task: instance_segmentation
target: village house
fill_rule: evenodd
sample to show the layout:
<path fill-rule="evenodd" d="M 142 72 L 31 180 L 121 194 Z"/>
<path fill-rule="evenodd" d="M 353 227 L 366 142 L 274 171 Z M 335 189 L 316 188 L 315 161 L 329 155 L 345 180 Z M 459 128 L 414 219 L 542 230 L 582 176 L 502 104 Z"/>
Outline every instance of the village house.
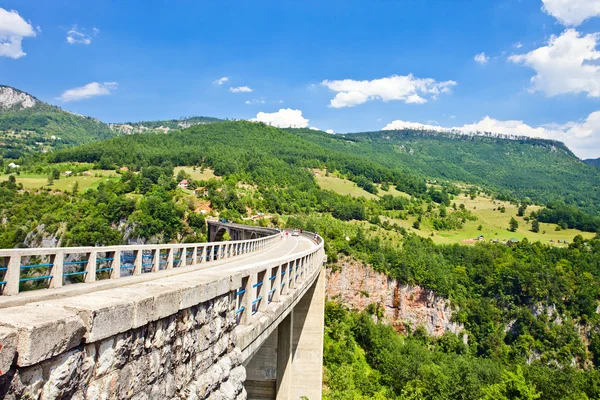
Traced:
<path fill-rule="evenodd" d="M 182 180 L 181 180 L 178 185 L 179 188 L 187 188 L 188 186 L 188 180 L 186 179 Z"/>

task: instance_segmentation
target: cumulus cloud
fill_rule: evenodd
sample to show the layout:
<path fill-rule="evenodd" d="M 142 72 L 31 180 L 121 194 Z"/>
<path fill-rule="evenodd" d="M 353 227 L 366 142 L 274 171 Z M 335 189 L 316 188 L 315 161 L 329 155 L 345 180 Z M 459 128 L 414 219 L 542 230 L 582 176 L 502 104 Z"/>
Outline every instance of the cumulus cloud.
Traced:
<path fill-rule="evenodd" d="M 238 87 L 230 87 L 230 92 L 235 93 L 246 93 L 253 92 L 253 90 L 247 86 L 242 86 Z"/>
<path fill-rule="evenodd" d="M 263 122 L 270 125 L 282 128 L 286 128 L 290 127 L 297 128 L 303 128 L 308 127 L 309 120 L 303 117 L 301 110 L 293 109 L 280 109 L 279 111 L 271 113 L 259 112 L 256 117 L 250 120 L 254 122 Z"/>
<path fill-rule="evenodd" d="M 24 20 L 15 10 L 8 11 L 0 7 L 0 56 L 4 56 L 17 59 L 26 55 L 22 48 L 22 39 L 28 37 L 35 37 L 36 33 L 32 25 Z"/>
<path fill-rule="evenodd" d="M 511 120 L 501 121 L 487 116 L 476 123 L 455 127 L 446 127 L 399 120 L 392 121 L 381 130 L 419 129 L 443 132 L 452 132 L 470 134 L 474 134 L 487 132 L 491 133 L 533 137 L 557 140 L 564 142 L 575 154 L 582 158 L 595 158 L 600 157 L 600 111 L 595 111 L 583 120 L 560 125 L 554 124 L 533 127 L 519 120 Z"/>
<path fill-rule="evenodd" d="M 598 16 L 600 16 L 600 0 L 542 0 L 543 5 L 542 8 L 545 12 L 557 19 L 564 25 L 569 26 L 577 26 L 587 19 Z"/>
<path fill-rule="evenodd" d="M 111 90 L 115 89 L 119 85 L 115 82 L 105 82 L 103 83 L 93 82 L 84 86 L 71 89 L 64 92 L 59 98 L 61 100 L 66 102 L 75 101 L 86 99 L 98 96 L 107 95 L 111 94 Z"/>
<path fill-rule="evenodd" d="M 325 132 L 329 134 L 333 134 L 335 133 L 333 129 L 327 129 Z"/>
<path fill-rule="evenodd" d="M 224 83 L 229 81 L 229 77 L 225 76 L 213 81 L 214 84 L 221 85 Z"/>
<path fill-rule="evenodd" d="M 485 51 L 474 56 L 474 60 L 478 63 L 480 64 L 484 64 L 488 62 L 490 57 L 486 56 Z"/>
<path fill-rule="evenodd" d="M 600 52 L 596 48 L 600 34 L 596 33 L 582 35 L 574 29 L 568 29 L 559 36 L 552 35 L 547 45 L 534 50 L 528 53 L 509 57 L 509 61 L 532 68 L 537 74 L 531 78 L 531 90 L 544 92 L 549 96 L 570 93 L 586 93 L 590 97 L 600 97 Z"/>
<path fill-rule="evenodd" d="M 92 36 L 85 33 L 85 29 L 80 28 L 76 25 L 74 25 L 67 31 L 67 35 L 66 39 L 67 43 L 72 44 L 82 44 L 87 45 L 91 44 L 92 40 Z M 96 28 L 92 28 L 93 34 L 95 36 L 99 34 L 100 30 Z"/>
<path fill-rule="evenodd" d="M 456 82 L 450 81 L 438 82 L 430 78 L 420 79 L 411 74 L 404 76 L 395 75 L 388 77 L 379 79 L 358 81 L 350 79 L 338 80 L 326 80 L 320 83 L 338 94 L 330 101 L 330 107 L 336 108 L 351 107 L 361 104 L 371 100 L 379 99 L 385 102 L 389 101 L 398 100 L 407 103 L 411 103 L 420 104 L 428 101 L 426 97 L 434 99 L 440 94 L 450 92 L 452 87 L 456 85 Z"/>

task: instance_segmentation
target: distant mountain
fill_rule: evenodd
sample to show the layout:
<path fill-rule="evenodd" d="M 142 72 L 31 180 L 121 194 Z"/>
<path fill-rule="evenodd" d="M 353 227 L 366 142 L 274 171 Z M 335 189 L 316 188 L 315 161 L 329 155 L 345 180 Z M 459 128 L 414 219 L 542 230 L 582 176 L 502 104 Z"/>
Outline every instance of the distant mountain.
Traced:
<path fill-rule="evenodd" d="M 600 158 L 596 158 L 598 159 L 588 159 L 584 160 L 584 162 L 590 165 L 600 168 Z"/>
<path fill-rule="evenodd" d="M 188 128 L 195 125 L 205 124 L 209 123 L 222 122 L 223 120 L 217 118 L 200 116 L 193 117 L 167 120 L 147 121 L 119 123 L 112 123 L 108 125 L 112 130 L 122 134 L 126 134 L 143 133 L 151 131 L 157 131 L 166 133 L 172 130 L 176 130 Z"/>
<path fill-rule="evenodd" d="M 0 85 L 0 156 L 11 158 L 17 158 L 24 154 L 32 152 L 47 152 L 51 150 L 68 146 L 88 143 L 97 140 L 106 139 L 117 135 L 106 124 L 96 119 L 75 114 L 41 101 L 30 94 L 8 86 Z"/>
<path fill-rule="evenodd" d="M 311 141 L 333 150 L 361 156 L 390 168 L 399 168 L 407 172 L 434 179 L 466 182 L 491 188 L 509 197 L 526 198 L 545 203 L 552 201 L 564 201 L 578 206 L 593 214 L 600 215 L 600 170 L 584 163 L 573 154 L 562 142 L 535 138 L 486 134 L 472 135 L 419 130 L 382 131 L 331 135 L 306 129 L 294 131 Z"/>

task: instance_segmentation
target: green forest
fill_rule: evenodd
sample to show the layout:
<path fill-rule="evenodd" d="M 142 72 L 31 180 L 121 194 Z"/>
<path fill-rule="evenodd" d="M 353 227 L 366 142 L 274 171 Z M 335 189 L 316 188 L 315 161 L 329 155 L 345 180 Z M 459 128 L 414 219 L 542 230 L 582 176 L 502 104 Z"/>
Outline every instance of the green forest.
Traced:
<path fill-rule="evenodd" d="M 576 160 L 565 148 L 555 143 L 488 138 L 474 140 L 401 134 L 390 142 L 394 132 L 371 136 L 360 134 L 339 137 L 309 130 L 282 130 L 259 123 L 227 121 L 200 125 L 167 134 L 138 134 L 108 139 L 16 159 L 20 165 L 19 174 L 35 173 L 61 180 L 66 169 L 79 173 L 86 168 L 113 170 L 117 177 L 94 188 L 23 190 L 15 173 L 0 185 L 0 248 L 36 246 L 44 238 L 52 238 L 61 246 L 120 244 L 133 240 L 145 242 L 194 242 L 206 240 L 205 216 L 196 212 L 199 202 L 210 204 L 211 216 L 247 223 L 241 218 L 262 213 L 272 215 L 257 224 L 294 227 L 319 233 L 324 239 L 330 269 L 340 268 L 337 261 L 345 257 L 357 260 L 403 284 L 423 287 L 448 300 L 454 312 L 454 321 L 464 327 L 463 335 L 430 336 L 422 326 L 405 326 L 405 336 L 381 321 L 381 304 L 372 303 L 363 311 L 349 309 L 330 297 L 326 310 L 324 397 L 336 399 L 600 399 L 600 245 L 597 189 L 599 171 Z M 520 205 L 520 212 L 532 220 L 597 233 L 595 238 L 574 237 L 567 246 L 553 247 L 524 239 L 512 245 L 489 243 L 441 245 L 404 228 L 388 223 L 384 216 L 409 214 L 417 223 L 427 216 L 439 231 L 454 229 L 474 217 L 457 199 L 465 194 L 475 197 L 479 192 Z M 393 188 L 403 195 L 386 194 L 370 198 L 342 195 L 318 187 L 313 169 L 331 171 L 352 181 L 370 194 Z M 183 170 L 174 175 L 177 165 L 198 169 L 210 168 L 218 178 L 195 180 Z M 176 188 L 181 178 L 190 180 L 190 189 L 204 188 L 202 196 Z M 414 154 L 398 154 L 398 145 L 408 139 Z M 509 180 L 509 165 L 520 174 Z M 380 230 L 396 235 L 397 241 L 380 234 Z M 478 172 L 486 157 L 494 161 Z M 449 147 L 465 149 L 463 158 Z M 532 211 L 526 209 L 535 202 L 543 207 Z M 429 147 L 427 155 L 411 157 Z M 437 151 L 446 158 L 436 159 Z"/>

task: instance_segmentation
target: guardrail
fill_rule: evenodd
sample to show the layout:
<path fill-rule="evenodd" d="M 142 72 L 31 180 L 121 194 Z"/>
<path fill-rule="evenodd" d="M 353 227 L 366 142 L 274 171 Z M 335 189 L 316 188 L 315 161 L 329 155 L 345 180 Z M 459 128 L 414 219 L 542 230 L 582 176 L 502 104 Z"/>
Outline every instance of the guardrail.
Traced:
<path fill-rule="evenodd" d="M 281 297 L 287 295 L 302 282 L 310 277 L 316 269 L 320 269 L 325 259 L 323 239 L 317 235 L 316 240 L 317 246 L 309 250 L 300 253 L 282 257 L 262 263 L 256 266 L 243 277 L 241 286 L 236 292 L 236 324 L 241 325 L 249 325 L 252 321 L 255 314 L 259 312 L 264 312 L 270 303 L 280 301 Z M 314 240 L 313 234 L 307 232 L 302 235 Z"/>
<path fill-rule="evenodd" d="M 276 233 L 271 236 L 248 240 L 202 243 L 189 243 L 161 245 L 131 245 L 119 246 L 14 249 L 0 250 L 0 294 L 4 296 L 16 295 L 24 291 L 59 288 L 69 284 L 88 283 L 106 279 L 116 279 L 206 263 L 260 251 L 281 240 L 280 234 Z"/>

